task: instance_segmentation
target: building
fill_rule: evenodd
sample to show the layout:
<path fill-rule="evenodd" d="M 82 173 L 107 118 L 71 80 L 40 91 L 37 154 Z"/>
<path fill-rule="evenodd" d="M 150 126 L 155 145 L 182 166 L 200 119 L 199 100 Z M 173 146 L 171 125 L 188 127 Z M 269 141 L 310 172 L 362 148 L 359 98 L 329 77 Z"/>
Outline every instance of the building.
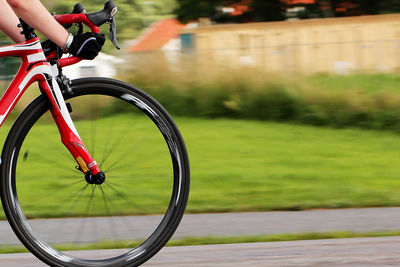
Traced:
<path fill-rule="evenodd" d="M 206 65 L 237 68 L 244 67 L 257 68 L 266 72 L 288 73 L 335 73 L 344 74 L 352 72 L 393 72 L 400 69 L 400 14 L 363 16 L 272 22 L 217 25 L 183 30 L 181 36 L 185 49 L 192 54 L 198 64 L 207 67 Z"/>
<path fill-rule="evenodd" d="M 182 44 L 180 36 L 181 31 L 189 25 L 181 24 L 177 19 L 171 18 L 159 21 L 150 26 L 143 34 L 127 47 L 127 51 L 130 52 L 129 60 L 135 63 L 131 66 L 128 67 L 132 69 L 146 67 L 147 63 L 156 61 L 161 64 L 165 64 L 176 65 L 180 63 Z"/>
<path fill-rule="evenodd" d="M 100 52 L 96 58 L 92 60 L 83 60 L 76 64 L 69 66 L 63 68 L 63 72 L 65 73 L 68 78 L 72 79 L 97 76 L 104 77 L 110 77 L 108 78 L 114 77 L 118 74 L 117 72 L 119 64 L 120 66 L 125 61 L 121 59 L 114 56 L 103 53 Z"/>
<path fill-rule="evenodd" d="M 132 45 L 128 47 L 127 51 L 130 52 L 140 53 L 141 52 L 152 52 L 161 50 L 172 51 L 177 51 L 181 50 L 179 37 L 180 31 L 187 26 L 183 24 L 181 24 L 177 19 L 172 18 L 159 21 L 155 23 L 142 34 L 139 38 L 134 41 Z"/>
<path fill-rule="evenodd" d="M 135 68 L 141 63 L 147 64 L 154 61 L 179 67 L 180 62 L 189 62 L 201 67 L 216 66 L 237 68 L 246 67 L 257 68 L 266 72 L 331 73 L 345 74 L 352 72 L 391 72 L 400 69 L 400 15 L 359 16 L 334 18 L 253 23 L 221 24 L 212 24 L 206 20 L 199 23 L 199 28 L 181 24 L 175 19 L 163 20 L 154 24 L 138 39 L 128 49 L 134 56 Z M 348 14 L 360 9 L 349 0 L 338 0 L 333 7 L 326 1 L 306 0 L 284 0 L 285 4 L 293 8 L 297 6 L 318 5 L 328 14 L 334 7 L 334 12 Z M 244 0 L 238 3 L 223 8 L 225 12 L 231 16 L 242 16 L 251 10 L 249 6 L 252 0 Z"/>

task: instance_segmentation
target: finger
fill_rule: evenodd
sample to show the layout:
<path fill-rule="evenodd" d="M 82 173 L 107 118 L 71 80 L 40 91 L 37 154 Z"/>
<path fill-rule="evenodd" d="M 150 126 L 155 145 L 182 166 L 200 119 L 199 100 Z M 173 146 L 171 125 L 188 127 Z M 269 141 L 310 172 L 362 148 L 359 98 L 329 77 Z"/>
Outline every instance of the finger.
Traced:
<path fill-rule="evenodd" d="M 93 50 L 93 52 L 89 55 L 89 59 L 94 59 L 98 54 L 98 52 Z"/>
<path fill-rule="evenodd" d="M 105 42 L 105 38 L 104 34 L 99 34 L 101 35 L 97 35 L 96 38 L 97 42 L 102 46 L 103 46 Z"/>
<path fill-rule="evenodd" d="M 96 42 L 96 47 L 97 51 L 100 51 L 101 50 L 103 45 L 104 45 L 104 41 L 101 40 Z"/>

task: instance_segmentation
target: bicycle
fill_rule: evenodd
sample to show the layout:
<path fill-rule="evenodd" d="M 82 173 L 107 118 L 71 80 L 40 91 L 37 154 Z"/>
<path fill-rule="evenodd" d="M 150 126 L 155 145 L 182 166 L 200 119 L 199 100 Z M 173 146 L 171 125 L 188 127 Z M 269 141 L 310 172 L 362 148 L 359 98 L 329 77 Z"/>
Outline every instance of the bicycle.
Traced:
<path fill-rule="evenodd" d="M 188 156 L 183 139 L 175 123 L 165 109 L 149 95 L 138 88 L 121 81 L 105 78 L 84 78 L 71 81 L 63 75 L 62 68 L 79 62 L 82 58 L 72 57 L 62 58 L 62 52 L 57 48 L 44 52 L 39 39 L 29 25 L 21 21 L 21 26 L 26 39 L 24 43 L 0 47 L 0 57 L 15 56 L 22 58 L 21 67 L 0 101 L 0 121 L 1 125 L 27 88 L 36 81 L 42 93 L 24 109 L 14 123 L 5 142 L 1 158 L 1 198 L 5 215 L 15 233 L 27 249 L 45 263 L 51 266 L 138 266 L 154 256 L 167 242 L 175 231 L 183 215 L 188 198 L 190 173 Z M 83 23 L 94 32 L 99 33 L 99 26 L 110 23 L 110 38 L 116 47 L 116 26 L 114 18 L 118 6 L 109 0 L 102 11 L 86 14 L 82 5 L 77 4 L 71 14 L 55 15 L 56 20 L 68 28 L 75 24 L 81 32 Z M 100 248 L 121 246 L 125 249 L 103 251 L 101 256 L 92 257 L 83 252 L 73 252 L 73 250 L 88 249 L 88 244 L 100 242 Z M 149 213 L 162 215 L 141 217 L 128 215 Z M 129 244 L 121 244 L 111 238 L 128 239 Z M 144 228 L 135 224 L 137 220 L 145 220 Z"/>

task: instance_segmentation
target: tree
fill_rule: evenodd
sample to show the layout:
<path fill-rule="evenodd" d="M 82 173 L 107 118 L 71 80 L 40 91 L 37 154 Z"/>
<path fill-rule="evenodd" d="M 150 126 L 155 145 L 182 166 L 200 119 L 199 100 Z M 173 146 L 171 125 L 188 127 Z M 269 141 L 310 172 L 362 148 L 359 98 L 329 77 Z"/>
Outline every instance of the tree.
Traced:
<path fill-rule="evenodd" d="M 202 1 L 194 0 L 177 0 L 177 7 L 175 13 L 180 21 L 185 22 L 192 20 L 197 20 L 198 18 L 215 16 L 217 12 L 216 7 L 222 4 L 223 0 L 200 0 Z"/>
<path fill-rule="evenodd" d="M 360 15 L 367 14 L 371 15 L 378 14 L 397 13 L 400 12 L 400 1 L 396 0 L 331 0 L 332 4 L 332 8 L 343 6 L 349 6 L 350 8 L 346 11 L 344 15 Z M 318 0 L 321 2 L 326 0 Z"/>
<path fill-rule="evenodd" d="M 217 21 L 229 22 L 252 21 L 271 21 L 284 19 L 281 0 L 255 0 L 251 1 L 235 0 L 204 0 L 200 1 L 196 0 L 177 0 L 177 5 L 179 7 L 175 10 L 179 20 L 185 22 L 203 17 L 209 17 Z M 218 7 L 229 6 L 233 4 L 238 4 L 249 5 L 250 8 L 248 12 L 240 16 L 235 17 L 231 17 L 223 14 L 218 11 Z"/>
<path fill-rule="evenodd" d="M 362 0 L 360 1 L 359 2 L 361 10 L 362 8 L 363 13 L 368 14 L 379 14 L 379 2 L 375 0 Z M 382 0 L 379 1 L 380 3 Z"/>
<path fill-rule="evenodd" d="M 374 0 L 368 0 L 370 1 L 365 0 L 365 1 L 370 2 L 374 2 L 374 4 L 378 9 L 380 14 L 381 13 L 396 13 L 400 12 L 400 1 L 396 0 L 378 0 L 380 1 Z"/>
<path fill-rule="evenodd" d="M 332 0 L 320 0 L 318 1 L 320 9 L 322 13 L 323 17 L 334 17 L 335 15 L 333 8 L 334 4 Z"/>
<path fill-rule="evenodd" d="M 284 19 L 283 10 L 283 5 L 281 0 L 271 0 L 267 1 L 259 0 L 254 0 L 251 6 L 253 11 L 253 16 L 255 21 L 273 21 L 282 20 Z"/>

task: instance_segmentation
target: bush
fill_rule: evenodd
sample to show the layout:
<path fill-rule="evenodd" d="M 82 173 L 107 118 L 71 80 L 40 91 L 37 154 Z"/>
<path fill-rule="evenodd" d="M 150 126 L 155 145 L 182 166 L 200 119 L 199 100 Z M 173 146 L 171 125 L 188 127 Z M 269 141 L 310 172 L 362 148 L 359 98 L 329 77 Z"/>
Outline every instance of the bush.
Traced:
<path fill-rule="evenodd" d="M 172 71 L 165 68 L 142 71 L 133 71 L 127 81 L 140 87 L 155 97 L 170 113 L 187 116 L 245 118 L 263 120 L 285 121 L 316 125 L 326 125 L 336 127 L 356 127 L 380 129 L 400 130 L 400 88 L 395 75 L 364 75 L 342 76 L 320 75 L 309 77 L 299 77 L 295 78 L 268 76 L 256 70 L 226 71 L 210 70 L 203 72 L 188 69 L 184 71 Z M 153 78 L 155 72 L 160 74 L 157 79 Z M 379 85 L 382 80 L 380 87 L 371 87 L 371 84 Z"/>

